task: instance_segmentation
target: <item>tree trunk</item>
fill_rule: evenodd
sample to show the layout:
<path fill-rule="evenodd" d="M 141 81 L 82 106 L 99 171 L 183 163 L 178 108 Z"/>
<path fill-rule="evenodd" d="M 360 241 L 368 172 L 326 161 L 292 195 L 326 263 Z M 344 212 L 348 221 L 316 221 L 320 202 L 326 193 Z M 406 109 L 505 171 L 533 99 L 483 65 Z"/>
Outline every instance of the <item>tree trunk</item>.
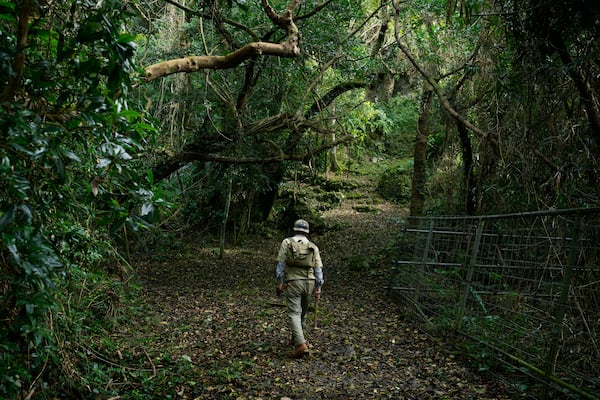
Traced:
<path fill-rule="evenodd" d="M 433 91 L 431 87 L 425 83 L 426 87 L 423 92 L 421 102 L 421 108 L 417 126 L 417 131 L 415 140 L 414 157 L 414 161 L 411 196 L 410 213 L 411 216 L 422 216 L 424 207 L 424 197 L 426 169 L 427 142 L 430 131 L 429 123 L 430 109 L 433 97 Z"/>
<path fill-rule="evenodd" d="M 328 155 L 329 157 L 329 171 L 333 173 L 335 173 L 339 171 L 339 165 L 337 159 L 337 146 L 331 148 Z M 331 142 L 335 142 L 335 132 L 332 132 L 330 135 Z"/>
<path fill-rule="evenodd" d="M 17 52 L 14 57 L 12 68 L 13 75 L 9 77 L 3 77 L 3 81 L 7 80 L 8 84 L 3 89 L 0 93 L 0 102 L 9 101 L 13 98 L 21 82 L 25 66 L 26 56 L 26 52 L 28 45 L 29 21 L 32 10 L 32 1 L 26 0 L 21 2 L 17 7 L 18 15 L 17 42 Z"/>
<path fill-rule="evenodd" d="M 231 205 L 232 189 L 233 173 L 230 167 L 227 172 L 228 178 L 228 183 L 224 211 L 221 227 L 219 246 L 219 258 L 223 259 L 224 255 L 226 230 Z"/>
<path fill-rule="evenodd" d="M 263 173 L 269 177 L 270 187 L 267 191 L 258 194 L 256 204 L 257 202 L 257 207 L 260 212 L 262 220 L 265 221 L 269 218 L 270 214 L 279 192 L 279 185 L 282 181 L 286 171 L 284 163 L 267 164 L 263 169 Z"/>
<path fill-rule="evenodd" d="M 551 39 L 551 44 L 558 54 L 575 86 L 578 91 L 584 113 L 587 117 L 590 127 L 591 134 L 595 144 L 598 148 L 600 145 L 600 108 L 599 101 L 590 83 L 586 81 L 583 74 L 575 66 L 577 64 L 571 55 L 560 32 L 553 32 Z"/>
<path fill-rule="evenodd" d="M 473 157 L 471 141 L 469 137 L 467 128 L 464 124 L 457 120 L 457 128 L 461 145 L 464 173 L 465 197 L 465 210 L 467 215 L 475 215 L 476 197 L 476 190 L 473 172 Z"/>

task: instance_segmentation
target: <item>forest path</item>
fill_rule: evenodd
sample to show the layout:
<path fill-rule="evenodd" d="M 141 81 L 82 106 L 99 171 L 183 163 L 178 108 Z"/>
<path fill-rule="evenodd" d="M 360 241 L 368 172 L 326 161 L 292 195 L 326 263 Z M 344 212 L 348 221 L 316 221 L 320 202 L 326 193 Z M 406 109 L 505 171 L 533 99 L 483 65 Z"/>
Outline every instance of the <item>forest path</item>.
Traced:
<path fill-rule="evenodd" d="M 384 399 L 514 399 L 500 384 L 487 380 L 473 372 L 424 334 L 405 321 L 397 305 L 386 294 L 384 287 L 391 260 L 381 255 L 393 244 L 398 228 L 397 220 L 406 212 L 400 208 L 380 200 L 368 205 L 369 212 L 357 212 L 357 205 L 365 200 L 345 200 L 340 208 L 325 212 L 324 217 L 331 231 L 310 237 L 320 247 L 324 266 L 325 285 L 319 307 L 318 328 L 312 328 L 313 315 L 309 314 L 306 335 L 311 352 L 309 357 L 298 360 L 292 359 L 285 309 L 275 296 L 274 261 L 282 237 L 257 238 L 234 249 L 229 249 L 221 261 L 210 250 L 192 245 L 172 254 L 163 255 L 162 261 L 142 262 L 139 266 L 145 301 L 150 304 L 159 321 L 147 332 L 146 345 L 164 356 L 155 362 L 157 368 L 170 368 L 176 377 L 177 387 L 165 387 L 165 392 L 181 399 Z M 189 362 L 182 367 L 181 359 Z"/>

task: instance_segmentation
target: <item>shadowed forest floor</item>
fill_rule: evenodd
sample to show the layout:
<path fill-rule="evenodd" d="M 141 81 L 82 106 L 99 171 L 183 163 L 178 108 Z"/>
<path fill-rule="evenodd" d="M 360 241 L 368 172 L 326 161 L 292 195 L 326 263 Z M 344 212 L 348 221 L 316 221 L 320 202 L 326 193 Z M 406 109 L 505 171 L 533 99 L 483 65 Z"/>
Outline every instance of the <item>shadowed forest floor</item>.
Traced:
<path fill-rule="evenodd" d="M 464 362 L 405 320 L 398 306 L 388 297 L 384 288 L 391 260 L 388 256 L 398 230 L 397 221 L 406 213 L 403 209 L 379 200 L 370 203 L 367 212 L 358 212 L 360 200 L 346 200 L 341 207 L 323 214 L 328 228 L 326 233 L 310 237 L 320 247 L 324 266 L 325 284 L 319 308 L 317 329 L 313 327 L 313 314 L 309 315 L 306 335 L 311 353 L 309 357 L 299 360 L 292 359 L 285 309 L 275 295 L 274 260 L 282 237 L 256 238 L 226 252 L 222 261 L 209 249 L 191 244 L 181 251 L 154 257 L 153 261 L 140 261 L 137 266 L 143 286 L 142 295 L 155 314 L 146 321 L 132 321 L 131 329 L 145 332 L 144 346 L 161 355 L 153 361 L 153 369 L 168 369 L 178 383 L 169 395 L 181 399 L 357 399 L 361 398 L 426 399 L 512 399 L 516 396 L 500 383 L 479 375 L 467 367 Z"/>

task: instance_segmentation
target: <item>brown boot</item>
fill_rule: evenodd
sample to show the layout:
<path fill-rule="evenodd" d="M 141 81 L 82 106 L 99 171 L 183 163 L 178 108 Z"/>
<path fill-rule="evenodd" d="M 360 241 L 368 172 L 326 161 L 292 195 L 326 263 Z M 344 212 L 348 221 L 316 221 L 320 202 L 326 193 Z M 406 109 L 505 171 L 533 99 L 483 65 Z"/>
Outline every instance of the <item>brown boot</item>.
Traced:
<path fill-rule="evenodd" d="M 294 351 L 292 354 L 293 358 L 300 358 L 306 355 L 308 355 L 309 351 L 307 346 L 306 343 L 303 343 L 296 346 Z"/>
<path fill-rule="evenodd" d="M 289 341 L 289 345 L 293 346 L 295 345 L 295 341 L 293 336 L 291 336 Z M 308 347 L 309 344 L 308 341 L 305 341 L 305 343 Z"/>

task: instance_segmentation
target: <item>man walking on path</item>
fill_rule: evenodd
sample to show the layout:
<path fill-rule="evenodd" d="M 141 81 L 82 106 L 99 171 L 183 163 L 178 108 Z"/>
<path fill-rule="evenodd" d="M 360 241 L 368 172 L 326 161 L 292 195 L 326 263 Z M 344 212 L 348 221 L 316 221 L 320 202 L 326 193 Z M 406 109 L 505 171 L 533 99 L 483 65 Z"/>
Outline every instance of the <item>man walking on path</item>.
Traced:
<path fill-rule="evenodd" d="M 305 339 L 303 330 L 308 309 L 309 297 L 313 294 L 317 302 L 320 298 L 321 288 L 324 282 L 322 267 L 323 267 L 318 247 L 305 236 L 309 233 L 309 225 L 307 221 L 300 219 L 293 224 L 294 236 L 286 238 L 282 241 L 277 258 L 276 277 L 278 281 L 277 294 L 284 293 L 287 304 L 289 322 L 294 346 L 293 357 L 298 358 L 308 354 L 309 350 Z"/>

